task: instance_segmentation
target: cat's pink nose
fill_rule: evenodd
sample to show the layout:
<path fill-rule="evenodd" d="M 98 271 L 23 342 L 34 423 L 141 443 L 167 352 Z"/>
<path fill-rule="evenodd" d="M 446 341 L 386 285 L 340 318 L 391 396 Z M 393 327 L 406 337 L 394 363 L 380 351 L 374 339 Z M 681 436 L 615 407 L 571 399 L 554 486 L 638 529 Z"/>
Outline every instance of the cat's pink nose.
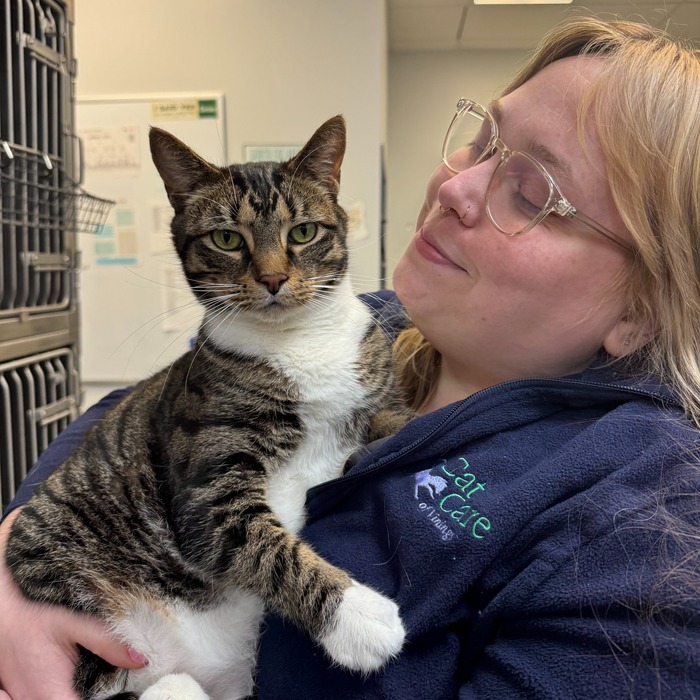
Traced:
<path fill-rule="evenodd" d="M 266 286 L 269 292 L 274 295 L 278 293 L 280 288 L 284 282 L 288 280 L 288 275 L 281 273 L 273 273 L 271 274 L 264 274 L 259 276 L 258 281 Z"/>

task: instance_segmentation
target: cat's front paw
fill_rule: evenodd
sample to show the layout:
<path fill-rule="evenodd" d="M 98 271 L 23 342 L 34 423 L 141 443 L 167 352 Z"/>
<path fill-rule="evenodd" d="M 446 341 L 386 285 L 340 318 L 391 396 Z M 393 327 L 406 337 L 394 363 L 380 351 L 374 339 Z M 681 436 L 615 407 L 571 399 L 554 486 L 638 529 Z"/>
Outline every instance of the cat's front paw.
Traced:
<path fill-rule="evenodd" d="M 399 615 L 399 608 L 393 601 L 371 589 L 353 580 L 351 585 L 345 592 L 342 600 L 326 630 L 318 639 L 334 662 L 351 670 L 368 673 L 379 669 L 400 652 L 405 639 L 405 630 Z"/>
<path fill-rule="evenodd" d="M 163 677 L 139 696 L 139 700 L 211 700 L 201 687 L 190 675 L 182 673 L 183 674 L 170 674 Z"/>

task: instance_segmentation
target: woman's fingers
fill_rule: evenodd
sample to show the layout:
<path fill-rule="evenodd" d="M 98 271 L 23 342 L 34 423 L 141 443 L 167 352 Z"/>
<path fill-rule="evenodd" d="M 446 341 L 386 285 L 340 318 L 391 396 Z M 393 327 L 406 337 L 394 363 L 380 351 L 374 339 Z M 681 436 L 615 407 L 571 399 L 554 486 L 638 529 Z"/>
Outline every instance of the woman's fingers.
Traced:
<path fill-rule="evenodd" d="M 78 644 L 115 666 L 126 668 L 139 668 L 147 664 L 147 658 L 135 650 L 113 638 L 102 624 L 93 618 L 76 615 L 69 613 L 73 619 L 70 635 L 73 644 Z"/>

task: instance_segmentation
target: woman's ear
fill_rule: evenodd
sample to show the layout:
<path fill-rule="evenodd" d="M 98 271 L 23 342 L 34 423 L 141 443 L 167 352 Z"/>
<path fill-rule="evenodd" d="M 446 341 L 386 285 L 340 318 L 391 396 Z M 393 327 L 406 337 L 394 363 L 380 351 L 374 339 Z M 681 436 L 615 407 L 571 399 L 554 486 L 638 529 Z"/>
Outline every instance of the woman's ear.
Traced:
<path fill-rule="evenodd" d="M 651 340 L 655 334 L 650 322 L 638 321 L 633 321 L 625 316 L 613 327 L 604 340 L 603 346 L 607 353 L 614 357 L 624 357 L 634 352 L 639 349 Z"/>

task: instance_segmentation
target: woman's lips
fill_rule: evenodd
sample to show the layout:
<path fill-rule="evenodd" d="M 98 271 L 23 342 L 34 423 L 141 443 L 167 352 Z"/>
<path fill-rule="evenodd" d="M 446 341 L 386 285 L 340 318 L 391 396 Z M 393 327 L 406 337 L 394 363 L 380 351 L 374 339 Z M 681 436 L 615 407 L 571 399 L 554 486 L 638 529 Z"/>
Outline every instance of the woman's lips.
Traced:
<path fill-rule="evenodd" d="M 424 234 L 423 227 L 416 234 L 414 239 L 416 250 L 425 258 L 430 261 L 438 264 L 457 268 L 464 271 L 459 265 L 457 265 L 428 240 Z"/>

